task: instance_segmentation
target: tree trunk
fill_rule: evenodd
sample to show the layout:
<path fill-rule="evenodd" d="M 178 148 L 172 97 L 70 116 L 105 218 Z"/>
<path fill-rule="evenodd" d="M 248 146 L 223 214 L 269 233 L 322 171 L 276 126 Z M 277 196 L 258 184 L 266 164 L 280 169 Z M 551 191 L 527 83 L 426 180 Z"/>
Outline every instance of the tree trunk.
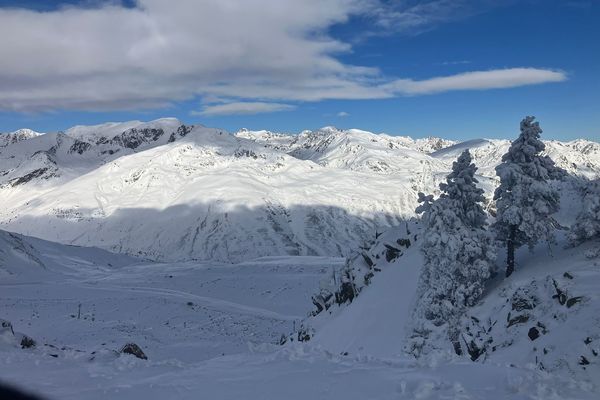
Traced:
<path fill-rule="evenodd" d="M 509 236 L 507 240 L 507 260 L 506 277 L 509 277 L 514 271 L 515 246 L 516 232 L 516 226 L 512 224 L 509 228 Z"/>

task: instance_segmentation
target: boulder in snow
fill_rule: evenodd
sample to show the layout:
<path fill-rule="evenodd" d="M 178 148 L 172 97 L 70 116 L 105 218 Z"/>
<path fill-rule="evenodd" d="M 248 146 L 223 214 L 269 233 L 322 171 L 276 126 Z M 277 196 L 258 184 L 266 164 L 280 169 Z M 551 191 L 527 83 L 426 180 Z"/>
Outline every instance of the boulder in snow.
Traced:
<path fill-rule="evenodd" d="M 120 353 L 125 354 L 130 354 L 140 359 L 147 360 L 147 357 L 140 347 L 137 344 L 133 343 L 127 343 L 121 348 Z"/>

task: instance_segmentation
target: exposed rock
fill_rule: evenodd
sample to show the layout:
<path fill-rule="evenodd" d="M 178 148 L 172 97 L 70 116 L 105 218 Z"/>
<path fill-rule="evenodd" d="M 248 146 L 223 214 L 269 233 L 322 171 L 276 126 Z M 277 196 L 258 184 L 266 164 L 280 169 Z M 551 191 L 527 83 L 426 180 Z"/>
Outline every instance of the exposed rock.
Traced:
<path fill-rule="evenodd" d="M 404 247 L 408 248 L 411 246 L 411 242 L 410 239 L 406 238 L 402 238 L 397 240 L 397 244 Z"/>
<path fill-rule="evenodd" d="M 579 364 L 582 365 L 589 365 L 590 363 L 588 359 L 584 356 L 580 356 Z"/>
<path fill-rule="evenodd" d="M 369 267 L 373 267 L 374 263 L 370 257 L 366 254 L 363 252 L 361 254 L 363 258 Z"/>
<path fill-rule="evenodd" d="M 316 315 L 323 311 L 328 309 L 330 306 L 330 300 L 332 299 L 333 295 L 333 294 L 326 290 L 322 290 L 318 295 L 312 296 L 312 301 L 313 303 L 317 308 L 316 312 L 314 312 L 314 315 Z"/>
<path fill-rule="evenodd" d="M 559 288 L 557 283 L 556 280 L 553 280 L 553 284 L 556 291 L 556 294 L 552 296 L 552 298 L 556 298 L 561 305 L 565 305 L 567 298 L 566 292 Z"/>
<path fill-rule="evenodd" d="M 507 328 L 517 324 L 519 324 L 527 322 L 529 320 L 529 316 L 527 315 L 519 315 L 514 318 L 508 320 Z"/>
<path fill-rule="evenodd" d="M 394 247 L 387 244 L 383 244 L 386 248 L 386 252 L 385 256 L 387 262 L 390 262 L 402 255 L 402 251 L 399 249 Z"/>
<path fill-rule="evenodd" d="M 177 130 L 177 134 L 181 137 L 183 137 L 187 135 L 192 130 L 193 126 L 180 125 Z M 176 132 L 172 132 L 168 140 L 168 143 L 173 143 L 176 139 Z"/>
<path fill-rule="evenodd" d="M 13 179 L 10 183 L 10 185 L 14 187 L 28 182 L 32 180 L 33 179 L 43 176 L 48 170 L 48 168 L 41 168 L 33 171 L 21 177 Z"/>
<path fill-rule="evenodd" d="M 485 347 L 480 347 L 472 340 L 469 342 L 465 342 L 467 348 L 467 352 L 468 352 L 472 361 L 476 361 L 484 352 L 485 354 Z M 456 352 L 456 348 L 455 347 L 455 351 L 458 355 L 460 353 Z"/>
<path fill-rule="evenodd" d="M 133 128 L 129 130 L 124 132 L 110 140 L 110 144 L 114 144 L 131 149 L 135 149 L 144 143 L 153 142 L 157 140 L 164 134 L 164 130 L 159 128 Z"/>
<path fill-rule="evenodd" d="M 573 297 L 568 299 L 566 303 L 566 306 L 569 308 L 582 301 L 581 300 L 584 298 L 580 296 L 577 297 Z"/>
<path fill-rule="evenodd" d="M 90 149 L 93 146 L 89 143 L 77 140 L 75 140 L 75 141 L 68 151 L 68 153 L 73 153 L 75 152 L 79 154 L 82 154 Z"/>
<path fill-rule="evenodd" d="M 297 340 L 300 342 L 304 342 L 309 341 L 312 337 L 311 333 L 315 333 L 310 331 L 312 330 L 306 328 L 303 326 L 301 326 L 297 333 Z"/>
<path fill-rule="evenodd" d="M 351 282 L 342 282 L 339 292 L 335 292 L 336 302 L 339 304 L 343 304 L 347 302 L 347 301 L 352 302 L 355 296 L 355 293 L 354 288 Z"/>
<path fill-rule="evenodd" d="M 539 330 L 535 327 L 531 327 L 528 333 L 528 337 L 533 341 L 537 339 L 540 335 L 540 334 Z"/>
<path fill-rule="evenodd" d="M 36 346 L 36 342 L 30 337 L 26 335 L 22 335 L 21 341 L 20 342 L 21 349 L 32 348 Z"/>
<path fill-rule="evenodd" d="M 137 344 L 133 343 L 127 343 L 121 348 L 120 353 L 125 354 L 130 354 L 140 359 L 147 360 L 147 357 L 140 347 Z"/>
<path fill-rule="evenodd" d="M 574 279 L 574 278 L 570 273 L 566 272 L 563 274 L 563 278 L 564 277 L 568 279 Z"/>

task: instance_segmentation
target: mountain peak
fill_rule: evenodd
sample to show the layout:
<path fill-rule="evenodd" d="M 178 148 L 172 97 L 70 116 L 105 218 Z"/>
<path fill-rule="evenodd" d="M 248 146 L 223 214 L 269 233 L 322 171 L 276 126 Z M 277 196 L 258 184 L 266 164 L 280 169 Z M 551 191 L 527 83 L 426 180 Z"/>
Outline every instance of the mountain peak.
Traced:
<path fill-rule="evenodd" d="M 0 147 L 5 147 L 11 144 L 37 137 L 43 135 L 43 133 L 37 132 L 30 129 L 21 129 L 8 133 L 0 134 Z"/>

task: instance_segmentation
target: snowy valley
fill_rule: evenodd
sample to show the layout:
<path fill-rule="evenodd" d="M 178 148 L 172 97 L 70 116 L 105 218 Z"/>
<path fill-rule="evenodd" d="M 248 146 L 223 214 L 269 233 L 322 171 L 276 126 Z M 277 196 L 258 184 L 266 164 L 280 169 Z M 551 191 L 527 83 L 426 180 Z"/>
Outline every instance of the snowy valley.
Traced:
<path fill-rule="evenodd" d="M 600 143 L 581 139 L 569 142 L 545 141 L 545 152 L 565 174 L 550 184 L 560 195 L 561 208 L 556 214 L 557 241 L 518 248 L 516 272 L 504 279 L 505 250 L 496 253 L 497 270 L 490 275 L 477 302 L 460 317 L 461 356 L 441 339 L 425 357 L 413 358 L 408 350 L 424 260 L 421 248 L 427 233 L 416 212 L 420 192 L 438 197 L 455 161 L 468 149 L 475 165 L 486 220 L 498 215 L 493 195 L 500 182 L 495 170 L 512 144 L 509 140 L 484 139 L 459 142 L 436 138 L 420 139 L 329 127 L 295 134 L 243 130 L 233 133 L 220 129 L 186 125 L 175 119 L 168 118 L 145 123 L 137 121 L 75 127 L 60 133 L 38 133 L 26 129 L 0 135 L 0 309 L 0 380 L 51 399 L 155 398 L 360 399 L 470 398 L 477 399 L 596 399 L 600 390 L 600 239 L 597 235 L 573 245 L 568 231 L 586 206 L 586 187 L 600 178 Z M 124 351 L 133 342 L 145 355 L 141 359 Z"/>

